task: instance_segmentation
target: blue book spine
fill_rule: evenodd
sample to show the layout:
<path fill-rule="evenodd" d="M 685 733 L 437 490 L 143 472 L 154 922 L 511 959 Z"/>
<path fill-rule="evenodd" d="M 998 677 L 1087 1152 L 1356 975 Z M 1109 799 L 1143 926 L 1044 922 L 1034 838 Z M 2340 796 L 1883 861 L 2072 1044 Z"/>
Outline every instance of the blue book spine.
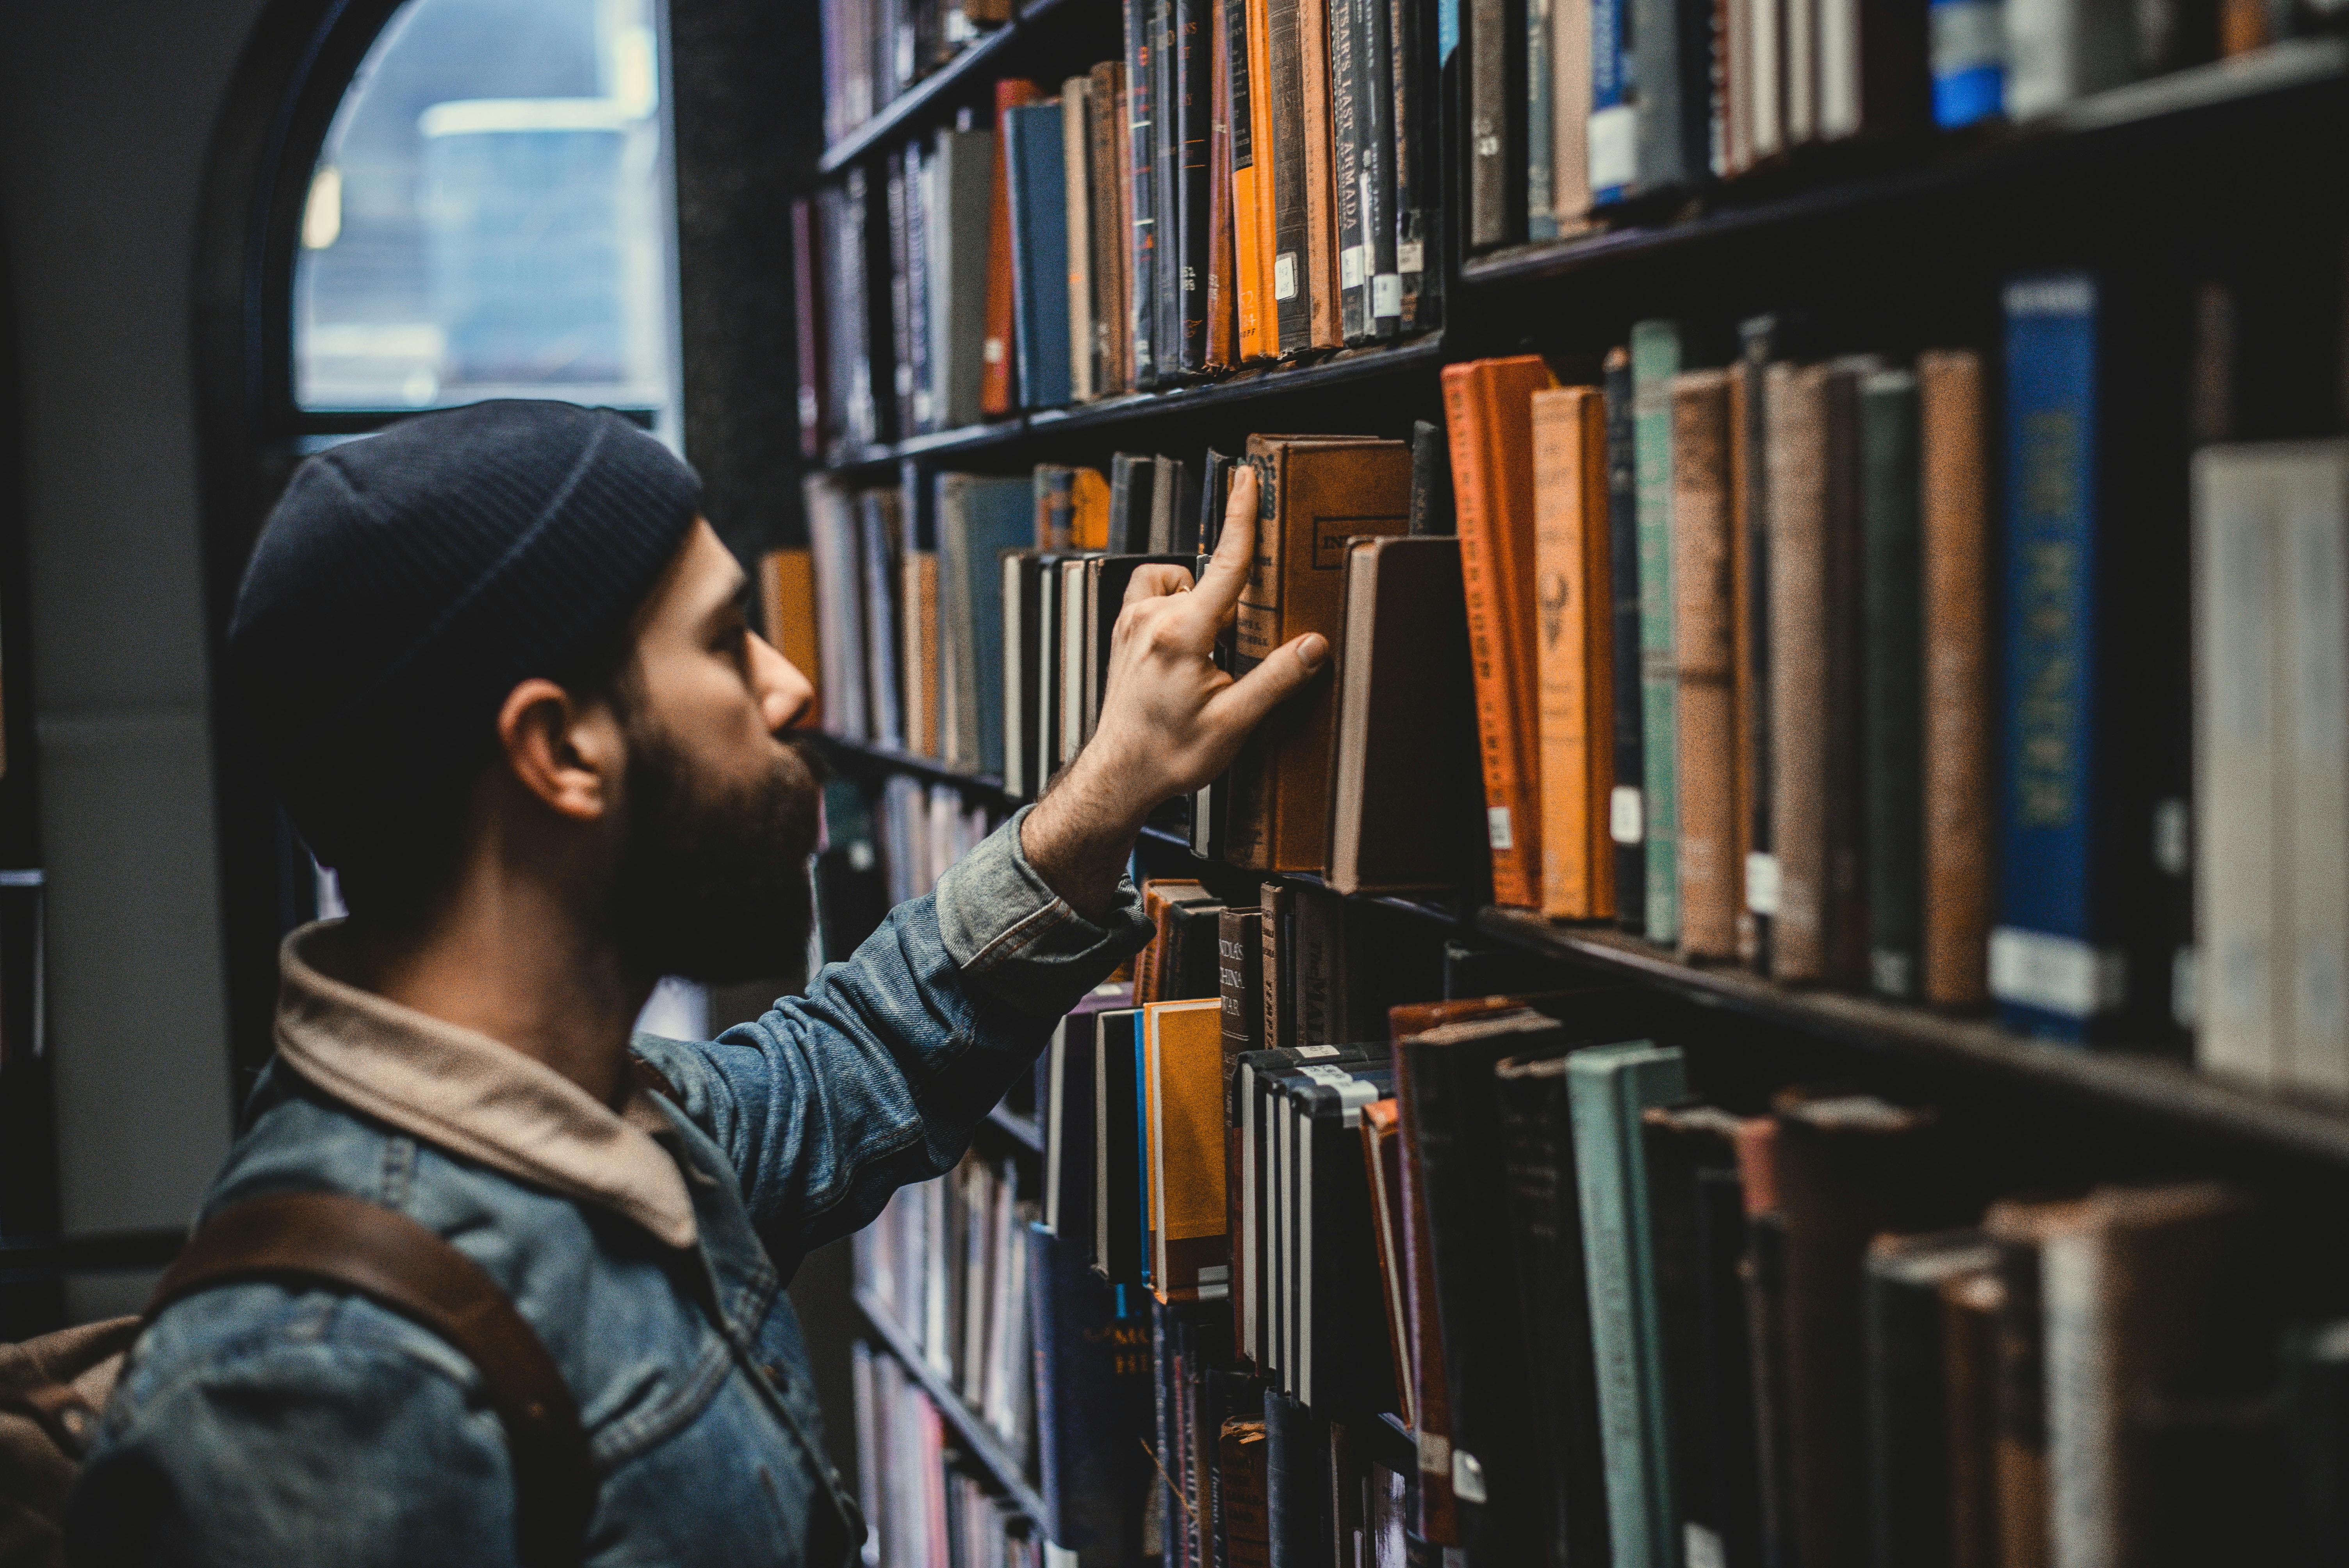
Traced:
<path fill-rule="evenodd" d="M 2004 593 L 2000 921 L 1991 938 L 1991 985 L 2008 1026 L 2060 1038 L 2084 1040 L 2092 1019 L 2118 1008 L 2125 995 L 2126 963 L 2097 920 L 2095 737 L 2099 718 L 2095 683 L 2099 406 L 2096 284 L 2084 274 L 2017 278 L 2005 289 L 2007 531 L 2004 550 Z"/>
<path fill-rule="evenodd" d="M 1066 290 L 1068 273 L 1064 149 L 1061 104 L 1054 102 L 1013 107 L 1005 112 L 1009 153 L 1008 189 L 1012 231 L 1016 366 L 1023 406 L 1033 408 L 1065 406 L 1072 397 Z"/>
<path fill-rule="evenodd" d="M 1568 1057 L 1568 1093 L 1596 1368 L 1613 1568 L 1679 1568 L 1681 1554 L 1671 1463 L 1671 1446 L 1661 1313 L 1641 1130 L 1643 1110 L 1679 1100 L 1688 1092 L 1682 1050 L 1640 1041 L 1578 1050 Z"/>
<path fill-rule="evenodd" d="M 1638 123 L 1630 77 L 1630 55 L 1625 42 L 1627 0 L 1586 0 L 1591 5 L 1590 48 L 1592 92 L 1588 139 L 1588 175 L 1594 207 L 1619 202 L 1633 193 L 1638 181 Z"/>
<path fill-rule="evenodd" d="M 972 620 L 972 659 L 976 676 L 976 720 L 981 772 L 999 779 L 1004 773 L 1004 618 L 1002 552 L 1032 544 L 1035 528 L 1032 481 L 1026 477 L 969 480 L 969 531 L 966 557 Z"/>
<path fill-rule="evenodd" d="M 1038 1522 L 1053 1546 L 1072 1556 L 1077 1568 L 1118 1568 L 1140 1555 L 1142 1514 L 1155 1470 L 1137 1440 L 1143 1429 L 1150 1349 L 1147 1324 L 1122 1320 L 1116 1291 L 1079 1260 L 1078 1250 L 1038 1226 L 1030 1228 L 1030 1276 L 1034 1283 L 1032 1337 L 1036 1380 L 1038 1485 L 1049 1517 Z"/>
<path fill-rule="evenodd" d="M 1936 125 L 1946 129 L 1960 128 L 2003 114 L 2006 52 L 2003 0 L 1931 0 L 1929 12 L 1932 108 Z"/>

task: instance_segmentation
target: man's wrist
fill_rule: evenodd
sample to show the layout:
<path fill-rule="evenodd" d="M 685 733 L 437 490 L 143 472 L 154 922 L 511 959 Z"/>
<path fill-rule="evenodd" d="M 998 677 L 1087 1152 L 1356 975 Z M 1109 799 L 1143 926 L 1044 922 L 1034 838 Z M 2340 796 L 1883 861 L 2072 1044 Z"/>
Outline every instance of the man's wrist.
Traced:
<path fill-rule="evenodd" d="M 1092 922 L 1102 920 L 1112 903 L 1147 810 L 1137 814 L 1112 784 L 1101 779 L 1082 752 L 1021 821 L 1021 852 L 1040 877 L 1080 915 Z"/>

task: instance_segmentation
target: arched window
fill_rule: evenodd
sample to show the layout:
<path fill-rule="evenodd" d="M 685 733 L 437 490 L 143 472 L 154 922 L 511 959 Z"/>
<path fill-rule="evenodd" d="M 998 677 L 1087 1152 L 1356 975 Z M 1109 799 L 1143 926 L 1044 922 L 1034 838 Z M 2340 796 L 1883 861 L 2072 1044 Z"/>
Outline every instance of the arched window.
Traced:
<path fill-rule="evenodd" d="M 345 427 L 355 434 L 389 413 L 512 395 L 558 397 L 636 411 L 674 441 L 677 344 L 672 179 L 662 111 L 657 0 L 407 0 L 376 38 L 329 123 L 302 208 L 293 279 L 293 397 L 314 432 L 343 423 L 334 414 L 367 415 Z"/>

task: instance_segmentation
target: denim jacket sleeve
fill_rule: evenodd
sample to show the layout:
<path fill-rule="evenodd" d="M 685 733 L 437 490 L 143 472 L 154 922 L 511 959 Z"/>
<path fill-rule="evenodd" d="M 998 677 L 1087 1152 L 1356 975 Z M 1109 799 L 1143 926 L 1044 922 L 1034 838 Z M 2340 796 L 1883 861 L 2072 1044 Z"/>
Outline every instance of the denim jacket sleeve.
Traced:
<path fill-rule="evenodd" d="M 1026 808 L 947 872 L 933 893 L 899 906 L 848 961 L 824 966 L 802 996 L 783 998 L 755 1022 L 733 1027 L 710 1045 L 639 1038 L 636 1048 L 678 1088 L 686 1112 L 727 1152 L 741 1180 L 750 1213 L 786 1279 L 807 1251 L 869 1222 L 896 1187 L 949 1170 L 979 1121 L 1037 1055 L 1058 1019 L 1151 934 L 1132 882 L 1122 879 L 1114 903 L 1102 924 L 1082 918 L 1042 881 L 1019 849 Z"/>

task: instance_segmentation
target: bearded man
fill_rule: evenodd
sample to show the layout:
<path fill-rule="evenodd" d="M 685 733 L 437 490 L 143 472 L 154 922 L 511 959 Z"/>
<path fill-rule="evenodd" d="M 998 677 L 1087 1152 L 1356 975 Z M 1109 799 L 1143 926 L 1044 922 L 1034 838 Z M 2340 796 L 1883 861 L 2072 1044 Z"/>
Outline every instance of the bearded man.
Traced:
<path fill-rule="evenodd" d="M 824 1447 L 799 1328 L 782 1288 L 808 1251 L 870 1222 L 896 1187 L 946 1171 L 1067 1010 L 1148 935 L 1125 866 L 1146 814 L 1218 773 L 1257 720 L 1327 661 L 1326 642 L 1303 637 L 1235 683 L 1209 657 L 1243 584 L 1253 538 L 1254 480 L 1236 483 L 1220 550 L 1199 583 L 1166 566 L 1139 572 L 1117 624 L 1097 734 L 1055 784 L 800 995 L 708 1044 L 630 1035 L 660 975 L 732 981 L 781 969 L 807 935 L 818 783 L 786 732 L 810 706 L 811 684 L 747 624 L 744 574 L 699 513 L 699 483 L 682 461 L 613 413 L 512 400 L 430 414 L 313 458 L 297 472 L 249 562 L 229 635 L 233 682 L 285 809 L 320 860 L 338 869 L 351 916 L 299 929 L 284 944 L 276 1047 L 204 1213 L 285 1192 L 339 1193 L 402 1215 L 478 1264 L 535 1334 L 575 1405 L 594 1476 L 577 1555 L 595 1564 L 842 1564 L 863 1532 Z M 80 1563 L 194 1564 L 507 1564 L 517 1556 L 516 1459 L 481 1365 L 409 1315 L 320 1282 L 256 1276 L 187 1294 L 156 1315 L 131 1354 L 72 1502 L 67 1536 Z"/>

